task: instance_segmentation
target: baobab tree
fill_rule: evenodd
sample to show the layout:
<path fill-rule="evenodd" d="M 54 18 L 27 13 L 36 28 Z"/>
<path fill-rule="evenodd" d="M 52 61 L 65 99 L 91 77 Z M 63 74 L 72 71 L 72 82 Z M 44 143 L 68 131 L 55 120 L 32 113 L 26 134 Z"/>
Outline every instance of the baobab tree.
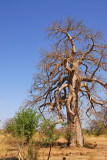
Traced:
<path fill-rule="evenodd" d="M 73 19 L 67 17 L 64 23 L 56 21 L 54 22 L 47 28 L 48 36 L 52 41 L 52 44 L 49 50 L 43 49 L 42 48 L 41 53 L 42 57 L 35 74 L 33 79 L 33 83 L 31 91 L 32 100 L 28 103 L 38 107 L 42 115 L 45 116 L 45 114 L 48 110 L 48 113 L 52 112 L 57 114 L 59 118 L 58 122 L 67 119 L 68 126 L 69 130 L 73 132 L 74 136 L 71 142 L 72 146 L 78 144 L 83 147 L 84 141 L 81 127 L 80 116 L 80 110 L 83 105 L 81 105 L 81 101 L 84 101 L 84 105 L 86 105 L 86 114 L 89 118 L 92 114 L 96 115 L 99 106 L 106 107 L 106 103 L 107 103 L 105 95 L 106 94 L 107 84 L 103 78 L 106 73 L 107 69 L 106 56 L 107 47 L 104 43 L 103 37 L 101 32 L 97 31 L 96 32 L 84 26 L 82 21 L 77 22 Z M 99 87 L 102 93 L 100 96 Z"/>

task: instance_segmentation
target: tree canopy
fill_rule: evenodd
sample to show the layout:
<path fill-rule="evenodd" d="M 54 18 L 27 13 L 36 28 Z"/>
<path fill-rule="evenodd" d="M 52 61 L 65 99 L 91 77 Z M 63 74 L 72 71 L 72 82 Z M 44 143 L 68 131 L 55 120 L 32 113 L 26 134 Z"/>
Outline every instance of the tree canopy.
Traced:
<path fill-rule="evenodd" d="M 77 22 L 73 19 L 67 17 L 65 22 L 61 22 L 57 21 L 53 22 L 47 29 L 48 34 L 48 38 L 52 40 L 52 44 L 49 50 L 45 49 L 42 49 L 41 52 L 42 57 L 35 74 L 33 83 L 31 91 L 32 100 L 28 102 L 28 105 L 37 106 L 44 117 L 46 113 L 55 112 L 59 116 L 59 120 L 63 120 L 67 119 L 69 127 L 74 131 L 75 135 L 75 142 L 77 142 L 81 145 L 83 145 L 83 138 L 81 130 L 80 117 L 80 108 L 83 107 L 88 117 L 89 117 L 93 114 L 96 115 L 99 106 L 106 108 L 107 101 L 106 98 L 106 94 L 107 84 L 105 75 L 107 70 L 107 46 L 104 41 L 101 31 L 94 31 L 88 28 L 84 25 L 82 21 Z M 66 113 L 64 110 L 65 107 Z M 102 94 L 99 92 L 103 92 Z"/>

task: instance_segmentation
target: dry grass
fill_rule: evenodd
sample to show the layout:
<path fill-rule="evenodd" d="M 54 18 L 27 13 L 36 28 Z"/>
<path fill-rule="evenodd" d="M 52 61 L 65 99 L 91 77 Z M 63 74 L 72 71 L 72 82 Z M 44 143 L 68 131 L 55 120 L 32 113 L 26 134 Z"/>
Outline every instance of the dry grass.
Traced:
<path fill-rule="evenodd" d="M 64 156 L 66 159 L 67 160 L 107 160 L 107 137 L 105 136 L 96 137 L 92 136 L 85 136 L 85 142 L 87 146 L 87 148 L 85 147 L 68 147 L 70 148 L 64 147 L 65 148 L 58 146 L 54 146 L 52 149 L 51 153 L 50 160 L 62 160 Z M 18 144 L 15 138 L 11 137 L 12 136 L 8 134 L 3 131 L 1 132 L 0 133 L 0 160 L 3 159 L 11 157 L 18 157 L 19 147 L 18 149 Z M 41 147 L 39 151 L 39 156 L 38 160 L 47 160 L 49 149 L 50 148 L 47 148 Z M 24 148 L 23 153 L 26 154 L 27 148 L 27 146 L 24 146 Z M 37 133 L 34 138 L 39 140 L 39 136 Z M 66 141 L 62 138 L 58 141 L 63 142 L 65 142 Z M 91 148 L 90 145 L 94 146 L 94 145 L 96 146 Z M 97 143 L 97 147 L 96 145 Z"/>

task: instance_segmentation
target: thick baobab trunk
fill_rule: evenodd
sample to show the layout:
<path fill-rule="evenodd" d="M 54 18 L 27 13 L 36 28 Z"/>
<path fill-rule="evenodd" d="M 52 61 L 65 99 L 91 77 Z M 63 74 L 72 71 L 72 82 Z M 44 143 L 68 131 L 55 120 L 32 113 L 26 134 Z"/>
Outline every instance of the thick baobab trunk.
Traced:
<path fill-rule="evenodd" d="M 71 141 L 71 145 L 74 146 L 78 145 L 83 146 L 84 144 L 84 140 L 82 132 L 81 124 L 79 114 L 79 95 L 80 81 L 77 75 L 74 74 L 70 80 L 69 83 L 70 83 L 69 86 L 68 100 L 67 105 L 67 114 L 68 126 L 69 130 L 73 133 L 73 137 Z M 71 80 L 72 78 L 72 82 Z"/>
<path fill-rule="evenodd" d="M 83 146 L 84 144 L 84 137 L 83 137 L 81 125 L 79 116 L 78 115 L 72 116 L 70 116 L 72 115 L 68 113 L 67 115 L 68 123 L 68 132 L 70 132 L 74 135 L 73 136 L 71 139 L 71 143 L 70 141 L 72 147 L 73 146 L 77 146 L 78 145 Z"/>
<path fill-rule="evenodd" d="M 76 134 L 76 144 L 77 144 L 81 146 L 85 145 L 84 144 L 84 138 L 82 132 L 81 124 L 79 116 L 80 115 L 76 115 L 74 118 L 75 134 Z"/>

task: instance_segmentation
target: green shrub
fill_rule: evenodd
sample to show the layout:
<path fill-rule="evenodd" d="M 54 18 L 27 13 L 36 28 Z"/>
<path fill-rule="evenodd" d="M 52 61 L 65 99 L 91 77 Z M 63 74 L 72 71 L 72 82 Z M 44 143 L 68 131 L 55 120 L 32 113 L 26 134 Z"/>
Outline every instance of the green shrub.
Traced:
<path fill-rule="evenodd" d="M 21 109 L 19 112 L 18 111 L 15 115 L 7 125 L 7 130 L 11 133 L 13 134 L 11 135 L 21 138 L 26 138 L 26 139 L 28 143 L 30 139 L 30 137 L 31 139 L 34 134 L 38 126 L 39 121 L 40 117 L 40 115 L 38 115 L 36 110 L 34 109 L 29 108 L 25 109 Z"/>
<path fill-rule="evenodd" d="M 93 133 L 95 136 L 98 136 L 102 134 L 103 133 L 103 129 L 102 126 L 98 126 L 98 128 L 96 127 Z"/>
<path fill-rule="evenodd" d="M 56 122 L 54 121 L 49 120 L 51 119 L 45 119 L 47 120 L 43 120 L 43 122 L 41 124 L 42 136 L 43 134 L 42 138 L 45 145 L 45 146 L 49 146 L 50 144 L 53 145 L 56 141 L 57 140 L 60 138 L 60 133 L 55 132 Z"/>
<path fill-rule="evenodd" d="M 102 108 L 98 113 L 97 111 L 97 115 L 98 115 L 100 116 L 96 116 L 93 120 L 89 122 L 89 129 L 92 134 L 96 136 L 98 136 L 102 134 L 106 134 L 107 132 L 107 108 Z"/>
<path fill-rule="evenodd" d="M 57 140 L 60 138 L 60 134 L 57 132 L 55 132 L 56 130 L 55 131 L 56 123 L 55 121 L 51 121 L 50 119 L 45 119 L 47 120 L 43 120 L 43 122 L 41 124 L 42 136 L 43 134 L 42 138 L 45 146 L 48 147 L 49 145 L 50 149 L 48 155 L 48 160 L 49 160 L 51 152 L 52 144 L 53 146 L 56 141 Z"/>
<path fill-rule="evenodd" d="M 70 129 L 66 129 L 65 132 L 64 136 L 67 141 L 67 143 L 68 147 L 71 143 L 72 138 L 74 137 L 74 133 L 70 131 L 68 130 Z"/>
<path fill-rule="evenodd" d="M 89 137 L 91 135 L 91 131 L 88 129 L 82 129 L 83 134 L 87 134 Z"/>

